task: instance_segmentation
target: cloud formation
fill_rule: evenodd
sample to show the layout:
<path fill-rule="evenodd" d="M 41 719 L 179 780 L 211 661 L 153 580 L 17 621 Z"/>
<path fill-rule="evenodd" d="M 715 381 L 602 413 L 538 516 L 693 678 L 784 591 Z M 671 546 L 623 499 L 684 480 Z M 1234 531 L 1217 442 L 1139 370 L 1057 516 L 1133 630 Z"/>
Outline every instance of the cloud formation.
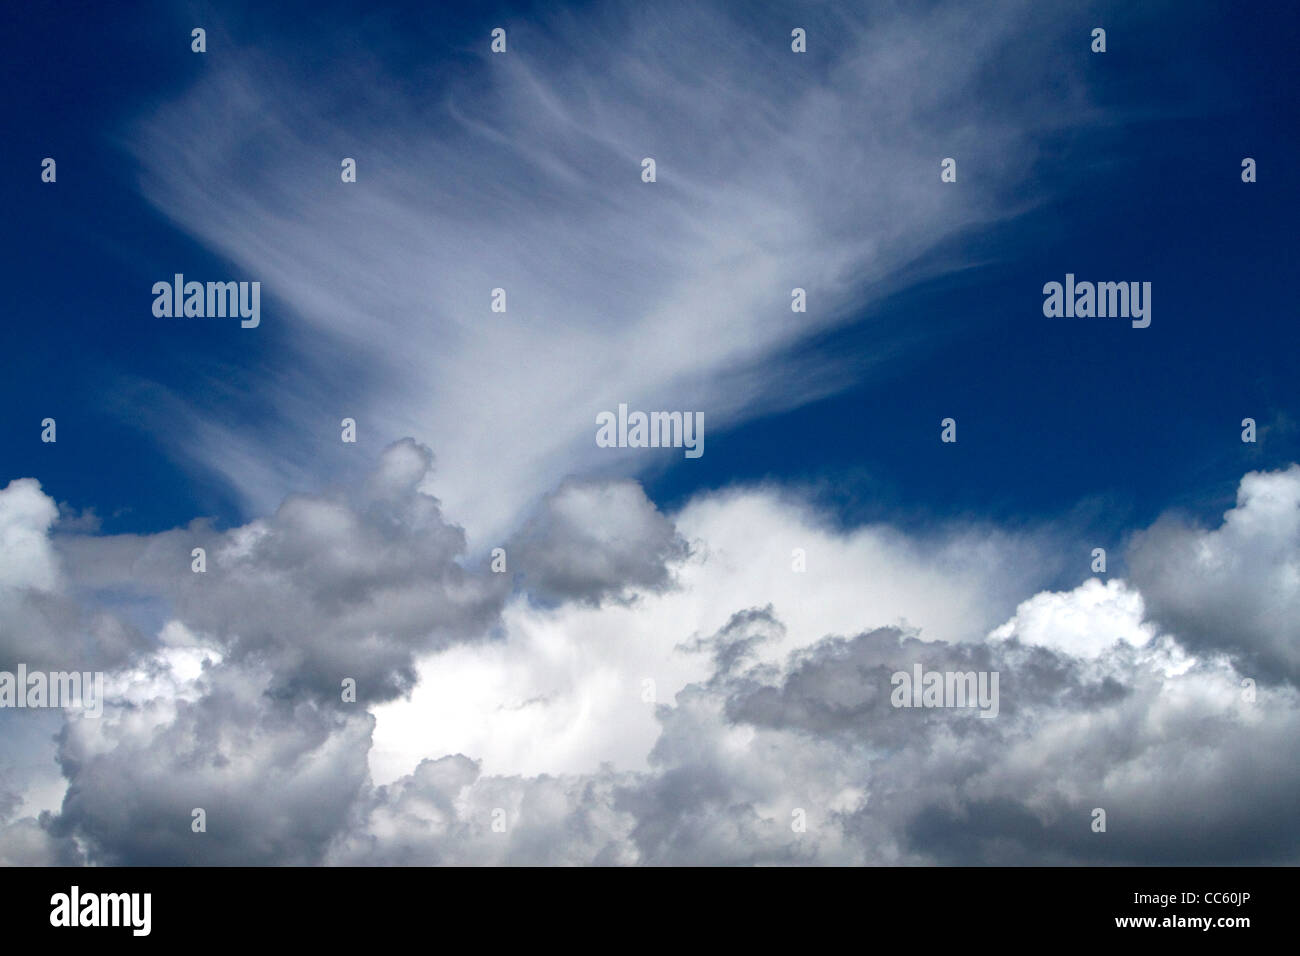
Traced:
<path fill-rule="evenodd" d="M 1241 480 L 1235 505 L 1216 529 L 1199 528 L 1178 517 L 1168 517 L 1136 537 L 1128 556 L 1133 580 L 1145 597 L 1152 619 L 1174 632 L 1189 649 L 1200 653 L 1221 652 L 1230 655 L 1244 672 L 1271 683 L 1283 681 L 1300 688 L 1300 464 L 1280 472 L 1251 472 Z"/>
<path fill-rule="evenodd" d="M 350 490 L 287 497 L 271 516 L 220 533 L 201 521 L 186 529 L 153 536 L 75 536 L 64 547 L 95 588 L 138 591 L 164 603 L 166 614 L 215 643 L 229 660 L 261 667 L 274 675 L 273 693 L 294 700 L 303 695 L 337 698 L 342 678 L 352 677 L 368 702 L 383 701 L 410 690 L 416 655 L 456 641 L 482 638 L 497 617 L 507 589 L 500 577 L 472 574 L 461 565 L 466 544 L 462 530 L 445 519 L 437 499 L 418 490 L 433 466 L 432 452 L 408 439 L 386 448 L 372 473 Z M 206 571 L 194 573 L 193 548 L 205 549 Z"/>
<path fill-rule="evenodd" d="M 684 559 L 689 548 L 670 521 L 657 510 L 638 483 L 627 479 L 598 482 L 568 480 L 544 500 L 506 549 L 523 569 L 522 584 L 531 596 L 555 603 L 576 601 L 598 606 L 603 600 L 627 600 L 631 591 L 661 591 L 671 585 L 671 566 Z"/>
<path fill-rule="evenodd" d="M 652 573 L 595 539 L 600 588 L 624 573 L 626 600 L 600 602 L 582 587 L 537 603 L 523 590 L 508 597 L 487 568 L 450 570 L 464 540 L 420 490 L 432 457 L 413 442 L 398 443 L 354 489 L 288 501 L 273 517 L 211 538 L 228 578 L 211 582 L 210 608 L 161 569 L 157 548 L 189 558 L 175 543 L 191 532 L 121 540 L 52 535 L 49 501 L 30 483 L 0 494 L 0 522 L 60 573 L 7 572 L 71 595 L 119 559 L 172 610 L 150 647 L 110 672 L 109 703 L 99 721 L 68 712 L 53 748 L 67 788 L 58 806 L 28 813 L 18 780 L 0 789 L 0 858 L 7 862 L 461 864 L 1296 863 L 1300 839 L 1291 811 L 1300 795 L 1300 695 L 1289 680 L 1245 682 L 1261 618 L 1239 587 L 1216 592 L 1241 618 L 1229 641 L 1174 628 L 1208 600 L 1194 589 L 1138 591 L 1144 568 L 1185 568 L 1233 554 L 1267 553 L 1284 567 L 1300 557 L 1285 520 L 1300 493 L 1300 468 L 1244 476 L 1238 501 L 1218 529 L 1188 529 L 1164 519 L 1134 541 L 1133 580 L 1087 581 L 1065 591 L 1027 590 L 1007 617 L 981 584 L 1018 567 L 1022 586 L 1039 561 L 1011 559 L 1042 542 L 947 530 L 943 540 L 916 540 L 882 528 L 835 530 L 768 489 L 702 496 L 674 515 L 657 514 L 625 481 L 556 490 L 609 504 L 614 526 L 635 529 L 626 540 L 693 541 L 690 554 L 647 548 L 665 562 Z M 925 671 L 999 672 L 1001 701 L 994 720 L 960 708 L 895 708 L 891 674 L 920 665 Z M 364 677 L 381 691 L 348 705 L 324 679 L 350 626 L 385 636 Z M 872 562 L 942 569 L 917 597 L 844 586 Z M 335 612 L 294 622 L 306 602 L 289 569 L 305 563 L 337 593 Z M 407 628 L 420 602 L 403 591 L 429 591 L 456 628 Z M 828 609 L 774 583 L 816 594 L 819 579 L 854 599 Z M 793 571 L 786 544 L 806 542 L 810 570 Z M 276 580 L 283 599 L 247 582 L 255 570 Z M 421 678 L 409 699 L 400 694 L 408 666 Z M 191 832 L 191 811 L 206 810 L 208 832 Z M 427 720 L 430 689 L 449 709 Z M 382 728 L 396 721 L 412 736 L 399 741 Z M 1092 830 L 1095 810 L 1106 811 L 1106 832 Z M 771 560 L 750 541 L 772 541 Z M 314 643 L 296 627 L 324 629 Z M 564 533 L 540 537 L 581 547 Z"/>
<path fill-rule="evenodd" d="M 1015 216 L 1028 206 L 1022 189 L 1044 134 L 1095 119 L 1075 57 L 1045 55 L 1062 34 L 1043 5 L 1009 2 L 994 16 L 958 4 L 803 10 L 811 53 L 792 55 L 786 8 L 749 5 L 729 13 L 712 4 L 609 5 L 510 27 L 508 54 L 466 53 L 429 90 L 392 73 L 419 37 L 373 36 L 360 56 L 351 34 L 314 38 L 333 54 L 327 74 L 303 62 L 300 36 L 225 44 L 193 87 L 149 112 L 129 137 L 146 198 L 188 235 L 262 285 L 265 340 L 289 355 L 236 383 L 260 411 L 237 431 L 172 397 L 155 396 L 166 426 L 186 441 L 180 452 L 226 478 L 260 514 L 322 474 L 356 474 L 355 464 L 317 440 L 328 423 L 355 416 L 364 440 L 384 444 L 407 434 L 440 451 L 441 496 L 480 548 L 513 530 L 518 518 L 567 475 L 633 475 L 678 460 L 595 447 L 595 415 L 617 405 L 702 411 L 709 432 L 841 390 L 865 371 L 829 357 L 812 367 L 791 357 L 807 339 L 863 315 L 882 295 L 910 282 L 976 264 L 948 242 L 961 232 Z M 884 360 L 918 337 L 917 329 L 876 327 L 872 361 Z M 980 189 L 936 190 L 940 159 L 957 155 Z M 989 76 L 985 67 L 1013 49 L 1051 74 Z M 357 159 L 357 183 L 340 183 L 341 158 Z M 794 287 L 807 290 L 809 310 L 791 313 Z M 640 182 L 644 157 L 657 160 L 657 182 Z M 507 312 L 490 311 L 491 292 L 505 289 Z M 950 251 L 922 267 L 922 256 L 942 247 Z"/>

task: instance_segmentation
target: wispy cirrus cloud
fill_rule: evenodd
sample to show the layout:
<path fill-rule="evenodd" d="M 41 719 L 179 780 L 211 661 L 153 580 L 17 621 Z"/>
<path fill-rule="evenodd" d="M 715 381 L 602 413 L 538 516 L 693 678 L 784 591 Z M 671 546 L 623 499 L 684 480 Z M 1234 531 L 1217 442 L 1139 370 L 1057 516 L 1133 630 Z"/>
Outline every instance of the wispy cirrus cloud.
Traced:
<path fill-rule="evenodd" d="M 568 474 L 631 474 L 666 465 L 669 459 L 594 447 L 594 415 L 615 406 L 703 410 L 711 431 L 837 390 L 918 333 L 881 324 L 875 354 L 842 361 L 794 362 L 788 350 L 811 335 L 857 317 L 887 290 L 920 276 L 904 269 L 957 234 L 1017 213 L 1046 197 L 1023 192 L 1041 133 L 1094 117 L 1070 57 L 1042 57 L 1052 82 L 1030 75 L 993 78 L 989 71 L 1011 44 L 1022 58 L 1064 40 L 1049 11 L 1012 2 L 985 11 L 954 5 L 799 11 L 810 52 L 791 53 L 789 11 L 751 4 L 727 14 L 710 4 L 620 5 L 554 16 L 542 25 L 509 24 L 509 52 L 497 56 L 469 38 L 459 67 L 412 82 L 389 69 L 418 38 L 372 38 L 365 56 L 335 36 L 328 74 L 311 68 L 287 37 L 231 37 L 207 54 L 207 70 L 190 89 L 145 116 L 132 136 L 145 196 L 184 231 L 264 285 L 266 321 L 289 332 L 273 339 L 286 351 L 243 373 L 249 401 L 273 413 L 231 429 L 209 414 L 188 415 L 186 454 L 224 475 L 262 513 L 310 476 L 347 469 L 332 428 L 345 415 L 358 417 L 365 437 L 383 442 L 413 434 L 439 457 L 438 493 L 463 520 L 474 542 L 509 529 L 524 509 Z M 950 253 L 930 270 L 968 268 L 985 253 Z M 940 184 L 939 160 L 959 158 L 960 184 Z M 642 183 L 640 162 L 647 155 L 658 162 L 658 182 Z M 340 183 L 342 157 L 358 160 L 358 182 Z M 794 286 L 808 290 L 807 314 L 789 309 Z M 493 288 L 507 290 L 507 314 L 488 310 Z"/>

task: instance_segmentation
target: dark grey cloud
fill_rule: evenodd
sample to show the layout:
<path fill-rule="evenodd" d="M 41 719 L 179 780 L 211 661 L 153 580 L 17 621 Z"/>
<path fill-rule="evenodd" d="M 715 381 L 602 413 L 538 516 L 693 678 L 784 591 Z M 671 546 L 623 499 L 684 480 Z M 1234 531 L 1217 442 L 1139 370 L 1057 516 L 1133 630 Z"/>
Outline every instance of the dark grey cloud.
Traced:
<path fill-rule="evenodd" d="M 367 781 L 366 759 L 373 720 L 365 711 L 304 701 L 290 704 L 267 693 L 271 675 L 248 668 L 223 665 L 209 669 L 201 680 L 203 694 L 192 700 L 167 694 L 140 703 L 120 705 L 112 716 L 67 724 L 57 754 L 69 787 L 60 813 L 47 823 L 51 837 L 80 840 L 91 863 L 107 865 L 307 865 L 320 862 L 329 842 L 347 824 L 348 814 Z M 206 832 L 193 832 L 193 809 L 206 811 Z"/>
<path fill-rule="evenodd" d="M 275 676 L 271 694 L 292 699 L 305 695 L 337 700 L 343 678 L 356 679 L 360 699 L 371 704 L 406 692 L 414 681 L 414 655 L 458 641 L 484 638 L 495 623 L 508 589 L 501 576 L 470 572 L 462 566 L 466 545 L 463 530 L 444 519 L 438 500 L 418 489 L 434 465 L 431 451 L 407 439 L 387 447 L 371 474 L 355 490 L 288 497 L 271 516 L 221 533 L 202 523 L 161 535 L 71 538 L 62 546 L 87 586 L 144 593 L 162 603 L 167 616 L 220 647 L 227 659 L 261 665 Z M 191 553 L 196 546 L 206 549 L 206 572 L 193 572 Z"/>
<path fill-rule="evenodd" d="M 689 548 L 674 526 L 646 496 L 640 484 L 630 480 L 581 481 L 569 479 L 547 496 L 506 548 L 510 563 L 525 589 L 533 598 L 550 603 L 574 601 L 595 606 L 607 601 L 628 602 L 637 590 L 660 591 L 672 586 L 672 565 L 688 556 Z"/>
<path fill-rule="evenodd" d="M 1294 862 L 1300 855 L 1300 829 L 1285 808 L 1300 799 L 1300 713 L 1294 693 L 1281 692 L 1246 701 L 1235 672 L 1218 664 L 1196 664 L 1176 675 L 1169 667 L 1181 652 L 1168 637 L 1147 650 L 1120 643 L 1095 660 L 1085 660 L 1012 640 L 979 646 L 924 642 L 890 627 L 848 638 L 830 637 L 794 654 L 778 673 L 766 665 L 738 666 L 729 658 L 706 683 L 691 686 L 660 712 L 664 730 L 653 754 L 655 771 L 624 798 L 636 809 L 638 850 L 646 862 L 890 862 L 994 864 Z M 1001 676 L 1001 712 L 991 720 L 971 710 L 894 708 L 890 703 L 890 675 L 917 662 L 927 670 L 998 670 Z M 751 639 L 738 626 L 773 628 L 769 610 L 734 617 L 713 642 L 733 647 Z M 803 839 L 794 839 L 789 816 L 798 807 L 813 821 Z M 1106 810 L 1107 832 L 1092 832 L 1092 810 Z M 752 734 L 742 752 L 727 746 L 742 731 Z M 847 803 L 834 800 L 836 792 L 853 794 Z"/>

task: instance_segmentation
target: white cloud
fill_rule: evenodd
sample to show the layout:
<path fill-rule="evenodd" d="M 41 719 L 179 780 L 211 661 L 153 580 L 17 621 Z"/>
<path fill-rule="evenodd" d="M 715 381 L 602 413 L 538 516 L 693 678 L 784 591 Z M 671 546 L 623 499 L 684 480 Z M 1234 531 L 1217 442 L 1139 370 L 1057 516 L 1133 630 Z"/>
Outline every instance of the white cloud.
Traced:
<path fill-rule="evenodd" d="M 693 547 L 672 558 L 673 586 L 635 570 L 634 600 L 539 605 L 516 593 L 481 638 L 477 625 L 420 664 L 416 693 L 368 712 L 283 678 L 302 662 L 293 656 L 244 654 L 241 636 L 192 625 L 245 593 L 214 588 L 202 613 L 190 597 L 160 629 L 157 646 L 113 671 L 103 718 L 68 717 L 55 752 L 68 784 L 58 812 L 37 821 L 30 814 L 53 795 L 37 773 L 0 792 L 0 858 L 9 861 L 399 863 L 866 863 L 1293 862 L 1300 857 L 1300 831 L 1289 824 L 1300 787 L 1300 695 L 1289 685 L 1261 685 L 1250 701 L 1230 656 L 1151 623 L 1142 594 L 1120 579 L 1052 593 L 1036 585 L 1061 545 L 1048 536 L 958 526 L 910 536 L 884 527 L 839 529 L 786 493 L 760 488 L 704 495 L 666 518 L 615 482 L 616 493 L 579 496 L 620 509 L 612 524 L 663 542 L 665 521 Z M 310 550 L 316 575 L 338 593 L 366 594 L 376 575 L 408 553 L 429 554 L 407 540 L 413 526 L 454 545 L 434 504 L 414 491 L 428 458 L 411 443 L 394 446 L 356 493 L 305 499 L 214 547 L 237 579 L 260 570 L 280 576 Z M 1219 530 L 1139 538 L 1146 559 L 1171 568 L 1204 556 L 1203 536 L 1239 555 L 1286 532 L 1293 471 L 1244 478 L 1239 506 Z M 957 710 L 900 710 L 889 705 L 890 673 L 917 662 L 930 670 L 998 670 L 1002 677 L 999 715 L 991 721 Z M 69 581 L 105 581 L 115 557 L 143 587 L 175 584 L 154 562 L 176 550 L 188 532 L 94 544 L 79 535 L 57 544 Z M 283 624 L 286 608 L 240 598 L 244 626 Z M 362 562 L 337 548 L 345 539 L 384 559 Z M 208 810 L 209 834 L 189 832 L 191 808 Z M 1111 829 L 1091 833 L 1091 810 L 1106 808 Z M 789 550 L 804 547 L 809 570 L 792 571 Z M 642 700 L 643 678 L 656 680 L 657 706 Z M 6 766 L 24 766 L 9 734 Z M 797 810 L 807 817 L 806 833 L 791 828 Z M 400 623 L 410 610 L 399 601 L 390 610 Z M 615 565 L 628 540 L 607 553 Z"/>
<path fill-rule="evenodd" d="M 1119 579 L 1103 582 L 1093 577 L 1071 592 L 1041 592 L 1021 604 L 1014 619 L 995 629 L 990 636 L 1000 640 L 1016 638 L 1025 643 L 1054 649 L 1078 658 L 1096 659 L 1116 643 L 1121 641 L 1135 647 L 1144 646 L 1154 635 L 1155 628 L 1144 620 L 1144 609 L 1141 595 Z"/>
<path fill-rule="evenodd" d="M 607 761 L 620 769 L 642 769 L 660 731 L 653 707 L 643 700 L 646 679 L 653 681 L 656 700 L 666 704 L 689 683 L 706 679 L 712 666 L 706 655 L 686 653 L 678 646 L 721 629 L 738 610 L 771 604 L 784 626 L 783 636 L 761 649 L 763 660 L 776 661 L 831 634 L 852 634 L 867 628 L 894 624 L 915 629 L 923 640 L 978 641 L 1016 605 L 1013 595 L 1033 589 L 1052 569 L 1048 538 L 1004 535 L 987 528 L 955 528 L 917 540 L 883 526 L 836 532 L 824 517 L 773 489 L 701 495 L 672 518 L 678 532 L 693 543 L 694 553 L 673 566 L 675 586 L 659 592 L 641 588 L 633 605 L 535 607 L 522 594 L 503 610 L 500 641 L 451 648 L 419 663 L 419 683 L 410 697 L 380 706 L 370 769 L 381 784 L 410 772 L 422 758 L 460 752 L 482 760 L 484 772 L 497 774 L 584 773 Z M 645 524 L 636 500 L 623 498 L 587 512 L 590 523 L 644 531 L 623 539 L 630 545 L 661 540 L 659 527 Z M 793 571 L 792 549 L 804 549 L 808 571 Z M 593 558 L 604 554 L 595 541 L 587 547 Z"/>
<path fill-rule="evenodd" d="M 41 591 L 53 591 L 60 582 L 59 565 L 47 533 L 58 518 L 58 509 L 53 500 L 42 492 L 39 483 L 34 478 L 12 480 L 8 486 L 0 490 L 0 600 L 6 600 L 14 591 L 29 588 Z"/>
<path fill-rule="evenodd" d="M 164 413 L 184 420 L 188 454 L 222 474 L 264 514 L 287 492 L 351 467 L 339 442 L 321 440 L 345 414 L 357 418 L 362 440 L 384 443 L 407 434 L 440 451 L 438 492 L 479 550 L 510 531 L 521 513 L 568 474 L 633 474 L 680 460 L 680 452 L 636 453 L 595 447 L 595 414 L 617 406 L 704 411 L 707 432 L 844 387 L 860 371 L 824 362 L 812 371 L 782 357 L 804 338 L 856 317 L 922 256 L 962 230 L 1020 213 L 1028 202 L 1015 188 L 1030 171 L 1038 133 L 1089 116 L 1071 58 L 1041 58 L 1056 70 L 1048 97 L 1038 76 L 991 88 L 980 79 L 983 66 L 1013 43 L 1019 55 L 1057 35 L 1032 24 L 1055 15 L 1027 3 L 991 16 L 953 4 L 930 10 L 873 10 L 864 18 L 828 9 L 804 12 L 817 54 L 792 55 L 784 30 L 764 29 L 765 16 L 731 17 L 706 4 L 604 6 L 536 29 L 516 27 L 509 55 L 491 56 L 411 96 L 375 62 L 342 55 L 304 84 L 293 49 L 231 47 L 180 98 L 154 111 L 135 137 L 145 195 L 181 227 L 264 288 L 262 333 L 285 330 L 291 355 L 239 383 L 278 426 L 234 432 L 189 409 Z M 957 155 L 980 187 L 949 189 L 938 182 L 939 159 Z M 338 182 L 342 156 L 358 159 L 358 183 Z M 489 292 L 506 288 L 509 313 L 489 312 Z M 640 160 L 658 159 L 658 183 L 640 182 Z M 789 311 L 794 286 L 808 290 L 809 312 Z M 899 346 L 881 329 L 877 360 Z M 931 269 L 959 269 L 973 263 L 949 259 Z"/>
<path fill-rule="evenodd" d="M 1284 680 L 1300 687 L 1300 465 L 1292 465 L 1284 471 L 1247 473 L 1240 482 L 1236 503 L 1217 529 L 1195 528 L 1179 518 L 1168 517 L 1134 538 L 1128 557 L 1133 582 L 1141 589 L 1152 618 L 1171 631 L 1194 653 L 1229 653 L 1247 675 L 1269 682 Z"/>

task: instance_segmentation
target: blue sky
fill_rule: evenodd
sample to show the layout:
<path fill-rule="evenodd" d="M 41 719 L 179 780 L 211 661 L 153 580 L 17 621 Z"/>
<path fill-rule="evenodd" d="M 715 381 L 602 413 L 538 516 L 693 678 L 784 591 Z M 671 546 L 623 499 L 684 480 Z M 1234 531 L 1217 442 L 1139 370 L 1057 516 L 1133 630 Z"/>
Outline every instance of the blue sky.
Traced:
<path fill-rule="evenodd" d="M 1148 521 L 1171 504 L 1204 514 L 1221 511 L 1243 469 L 1275 466 L 1297 458 L 1294 309 L 1289 285 L 1296 186 L 1286 164 L 1295 151 L 1294 100 L 1281 78 L 1290 72 L 1297 15 L 1283 5 L 1245 15 L 1185 4 L 1175 16 L 1141 15 L 1100 3 L 1064 19 L 1085 35 L 1094 22 L 1109 27 L 1109 52 L 1100 56 L 1068 37 L 1095 109 L 1083 124 L 1042 135 L 1019 199 L 1048 201 L 1007 221 L 964 228 L 920 256 L 914 282 L 895 278 L 886 294 L 868 295 L 849 321 L 791 346 L 809 364 L 862 361 L 836 395 L 710 433 L 707 455 L 648 476 L 654 499 L 672 506 L 697 489 L 762 478 L 828 484 L 826 502 L 852 521 L 901 513 L 918 519 L 973 514 L 1004 521 L 1059 516 L 1083 505 L 1108 532 Z M 227 524 L 251 517 L 247 502 L 210 470 L 178 456 L 158 410 L 157 388 L 234 428 L 261 427 L 276 410 L 257 398 L 260 380 L 297 361 L 288 329 L 272 315 L 252 342 L 225 325 L 169 325 L 150 316 L 148 286 L 178 270 L 195 277 L 227 275 L 230 266 L 141 197 L 139 160 L 127 146 L 141 114 L 181 92 L 221 55 L 221 30 L 238 30 L 303 72 L 322 67 L 312 44 L 335 27 L 402 28 L 402 41 L 382 47 L 387 66 L 436 100 L 439 78 L 470 76 L 484 65 L 463 39 L 476 25 L 527 19 L 527 8 L 356 15 L 340 5 L 293 12 L 185 12 L 164 5 L 129 20 L 90 9 L 57 14 L 28 7 L 13 51 L 8 252 L 11 320 L 4 331 L 9 356 L 3 441 L 11 474 L 39 474 L 49 494 L 78 508 L 94 507 L 113 531 L 158 531 L 205 513 Z M 1069 271 L 1099 279 L 1151 280 L 1156 312 L 1151 329 L 1131 330 L 1121 322 L 1044 319 L 1039 288 Z M 202 20 L 215 47 L 206 59 L 167 39 Z M 1249 414 L 1269 430 L 1254 448 L 1238 442 L 1239 421 Z M 60 422 L 58 447 L 41 445 L 36 424 L 48 414 Z M 938 443 L 938 421 L 949 414 L 959 419 L 958 446 Z M 58 184 L 39 183 L 36 163 L 47 154 L 59 159 Z M 957 190 L 982 190 L 979 166 L 963 162 Z M 1245 154 L 1260 162 L 1259 182 L 1243 185 L 1237 171 Z M 936 179 L 928 168 L 876 170 L 876 175 Z M 953 248 L 981 260 L 949 272 Z M 318 478 L 329 481 L 331 463 L 322 459 Z M 257 178 L 255 156 L 239 174 Z"/>

